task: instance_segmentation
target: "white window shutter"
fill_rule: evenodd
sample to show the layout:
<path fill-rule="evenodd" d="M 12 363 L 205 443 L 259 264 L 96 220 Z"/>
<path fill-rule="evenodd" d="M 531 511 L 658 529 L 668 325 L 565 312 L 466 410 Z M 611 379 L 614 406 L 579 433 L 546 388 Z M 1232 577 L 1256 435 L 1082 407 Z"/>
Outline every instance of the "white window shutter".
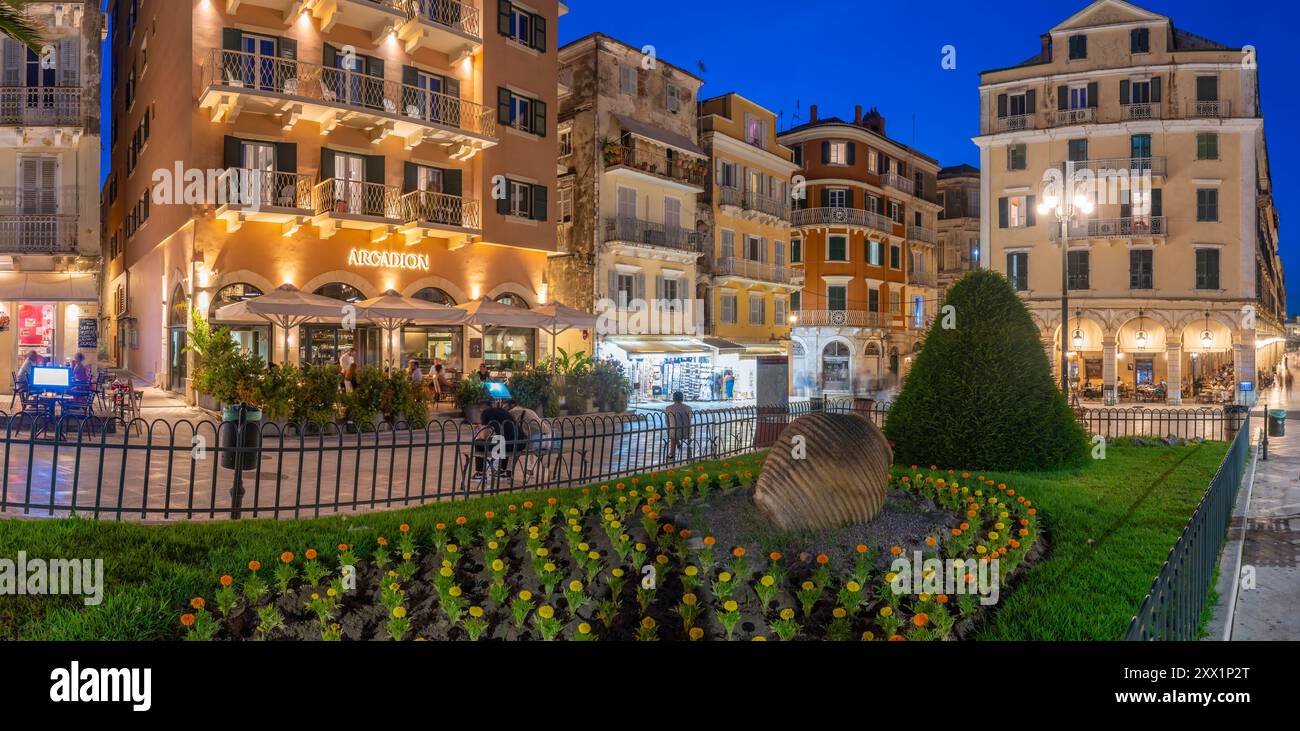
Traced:
<path fill-rule="evenodd" d="M 59 40 L 57 52 L 58 56 L 57 60 L 58 66 L 57 85 L 61 87 L 78 87 L 80 83 L 80 69 L 81 57 L 79 36 L 71 36 Z"/>
<path fill-rule="evenodd" d="M 0 43 L 3 47 L 2 51 L 3 59 L 3 70 L 0 74 L 0 85 L 7 87 L 21 86 L 21 75 L 23 47 L 19 42 L 8 37 L 0 38 Z"/>

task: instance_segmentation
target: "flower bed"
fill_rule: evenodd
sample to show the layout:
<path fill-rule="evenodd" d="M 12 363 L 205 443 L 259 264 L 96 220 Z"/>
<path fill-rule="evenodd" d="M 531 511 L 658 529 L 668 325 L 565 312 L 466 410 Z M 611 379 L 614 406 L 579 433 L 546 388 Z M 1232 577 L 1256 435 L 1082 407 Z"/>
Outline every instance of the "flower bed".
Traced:
<path fill-rule="evenodd" d="M 327 553 L 314 546 L 298 546 L 219 577 L 211 597 L 195 597 L 180 619 L 188 639 L 652 640 L 789 639 L 941 640 L 980 615 L 979 596 L 968 592 L 894 591 L 900 577 L 889 567 L 905 550 L 855 545 L 844 556 L 785 556 L 744 546 L 723 546 L 690 526 L 691 508 L 754 486 L 763 458 L 750 455 L 709 471 L 702 466 L 645 475 L 575 491 L 571 498 L 522 499 L 502 510 L 463 515 L 420 535 L 404 523 L 395 535 L 378 537 L 368 545 L 349 545 L 345 531 Z M 1010 577 L 1028 556 L 1038 537 L 1036 507 L 1013 489 L 978 475 L 911 469 L 892 474 L 890 488 L 933 503 L 953 517 L 947 534 L 919 537 L 924 559 L 961 559 L 958 579 L 974 583 L 980 563 L 1000 561 L 1002 577 Z"/>

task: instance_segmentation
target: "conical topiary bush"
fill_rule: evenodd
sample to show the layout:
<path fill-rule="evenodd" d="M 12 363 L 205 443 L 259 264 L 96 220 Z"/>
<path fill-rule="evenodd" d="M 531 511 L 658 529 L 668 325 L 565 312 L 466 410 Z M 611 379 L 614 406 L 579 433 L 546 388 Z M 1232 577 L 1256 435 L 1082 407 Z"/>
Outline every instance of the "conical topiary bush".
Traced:
<path fill-rule="evenodd" d="M 979 269 L 953 284 L 943 305 L 955 308 L 955 326 L 945 330 L 942 308 L 901 391 L 886 419 L 885 434 L 894 444 L 896 460 L 904 464 L 933 464 L 953 468 L 992 470 L 1042 470 L 1081 465 L 1088 457 L 1088 438 L 1056 384 L 1038 330 L 1025 306 L 1003 275 Z"/>

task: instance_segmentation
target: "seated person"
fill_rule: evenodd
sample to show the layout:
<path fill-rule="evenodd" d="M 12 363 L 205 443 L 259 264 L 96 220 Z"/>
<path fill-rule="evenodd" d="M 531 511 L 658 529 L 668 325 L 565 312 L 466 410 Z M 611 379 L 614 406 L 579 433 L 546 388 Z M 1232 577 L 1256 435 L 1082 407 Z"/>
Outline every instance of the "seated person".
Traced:
<path fill-rule="evenodd" d="M 486 460 L 499 445 L 504 447 L 504 459 L 508 462 L 525 444 L 519 425 L 509 411 L 498 406 L 490 406 L 482 413 L 481 428 L 477 430 L 472 442 L 474 457 L 474 478 L 482 477 L 486 469 Z M 497 470 L 504 466 L 497 463 Z M 502 437 L 503 441 L 496 439 Z"/>
<path fill-rule="evenodd" d="M 491 374 L 485 362 L 482 362 L 476 372 L 478 379 L 482 382 L 486 382 L 491 379 Z"/>
<path fill-rule="evenodd" d="M 678 391 L 673 394 L 673 403 L 665 409 L 666 424 L 669 432 L 667 457 L 673 459 L 680 444 L 689 442 L 690 438 L 692 415 L 693 411 L 691 407 L 684 402 L 684 392 Z"/>
<path fill-rule="evenodd" d="M 29 352 L 17 374 L 17 382 L 16 387 L 22 390 L 27 390 L 31 383 L 32 369 L 38 365 L 40 357 L 35 350 Z"/>
<path fill-rule="evenodd" d="M 71 376 L 72 380 L 82 384 L 89 384 L 92 379 L 89 369 L 85 366 L 85 355 L 79 352 L 74 356 Z"/>
<path fill-rule="evenodd" d="M 440 393 L 451 393 L 453 389 L 453 384 L 447 372 L 442 364 L 435 365 L 435 378 L 438 389 Z"/>
<path fill-rule="evenodd" d="M 560 450 L 560 440 L 553 438 L 552 425 L 547 421 L 542 419 L 535 411 L 520 404 L 513 399 L 506 403 L 510 413 L 527 436 L 530 451 Z"/>
<path fill-rule="evenodd" d="M 417 360 L 411 359 L 408 364 L 407 371 L 407 375 L 412 384 L 418 386 L 423 384 L 424 375 Z"/>

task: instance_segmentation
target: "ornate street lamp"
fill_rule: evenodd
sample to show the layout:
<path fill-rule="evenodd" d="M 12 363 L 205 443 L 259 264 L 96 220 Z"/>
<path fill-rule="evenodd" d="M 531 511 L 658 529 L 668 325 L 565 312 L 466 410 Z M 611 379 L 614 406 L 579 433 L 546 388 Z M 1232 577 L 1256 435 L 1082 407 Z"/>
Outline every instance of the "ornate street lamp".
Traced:
<path fill-rule="evenodd" d="M 1061 341 L 1060 345 L 1061 383 L 1062 392 L 1069 395 L 1066 331 L 1069 315 L 1068 276 L 1069 224 L 1076 214 L 1089 215 L 1093 209 L 1093 201 L 1082 190 L 1074 191 L 1074 162 L 1066 162 L 1064 178 L 1055 167 L 1045 174 L 1042 200 L 1037 209 L 1040 215 L 1054 214 L 1060 228 L 1062 287 L 1061 310 Z"/>
<path fill-rule="evenodd" d="M 1139 328 L 1135 338 L 1135 343 L 1139 349 L 1145 350 L 1149 341 L 1148 335 L 1144 328 L 1144 312 L 1141 308 L 1139 311 Z"/>
<path fill-rule="evenodd" d="M 1081 314 L 1081 310 L 1076 310 L 1076 317 L 1075 328 L 1073 333 L 1072 340 L 1075 350 L 1081 350 L 1084 344 L 1084 337 L 1082 332 L 1078 325 Z"/>
<path fill-rule="evenodd" d="M 1204 329 L 1200 337 L 1203 348 L 1208 351 L 1212 346 L 1214 342 L 1213 334 L 1211 333 L 1209 325 L 1209 311 L 1207 309 L 1205 315 L 1205 322 Z"/>

